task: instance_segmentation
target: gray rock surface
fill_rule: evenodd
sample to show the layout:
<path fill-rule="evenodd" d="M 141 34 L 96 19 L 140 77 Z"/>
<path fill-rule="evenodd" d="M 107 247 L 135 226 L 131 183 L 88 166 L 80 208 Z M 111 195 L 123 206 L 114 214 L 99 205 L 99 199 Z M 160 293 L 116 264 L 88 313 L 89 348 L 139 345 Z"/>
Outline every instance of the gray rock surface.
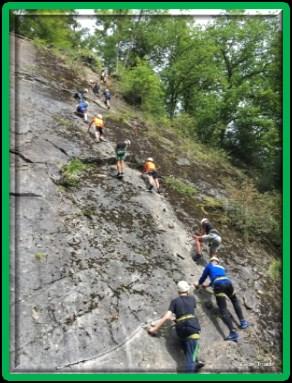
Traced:
<path fill-rule="evenodd" d="M 45 60 L 27 40 L 11 40 L 16 46 L 17 55 L 12 57 L 12 90 L 11 163 L 11 319 L 11 367 L 13 371 L 162 371 L 176 372 L 181 366 L 183 358 L 174 330 L 170 325 L 166 326 L 159 337 L 150 337 L 144 327 L 166 311 L 170 300 L 176 296 L 176 283 L 182 278 L 194 283 L 202 272 L 202 265 L 196 265 L 191 258 L 192 246 L 187 228 L 178 219 L 174 208 L 164 196 L 145 191 L 145 184 L 138 171 L 128 167 L 122 181 L 114 177 L 114 141 L 96 144 L 87 133 L 87 125 L 72 115 L 76 101 L 60 91 L 60 83 L 47 79 L 44 73 Z M 258 346 L 255 341 L 256 326 L 241 333 L 242 341 L 237 344 L 223 342 L 223 337 L 228 331 L 219 317 L 213 294 L 203 291 L 197 293 L 198 315 L 202 327 L 201 346 L 201 357 L 206 360 L 205 372 L 227 371 L 250 371 L 249 363 L 255 363 Z M 80 159 L 87 167 L 78 176 L 78 185 L 71 187 L 62 186 L 62 168 L 74 158 Z M 247 308 L 252 311 L 255 307 L 257 298 L 244 295 Z M 104 110 L 91 103 L 90 114 Z M 257 320 L 252 312 L 251 319 Z"/>

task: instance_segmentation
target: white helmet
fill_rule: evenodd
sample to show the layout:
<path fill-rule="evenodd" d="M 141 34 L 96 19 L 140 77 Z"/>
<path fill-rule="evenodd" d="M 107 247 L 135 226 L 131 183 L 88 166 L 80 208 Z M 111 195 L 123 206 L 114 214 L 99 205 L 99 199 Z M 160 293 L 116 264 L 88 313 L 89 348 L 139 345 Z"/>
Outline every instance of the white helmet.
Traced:
<path fill-rule="evenodd" d="M 219 259 L 217 258 L 219 257 L 213 256 L 212 256 L 210 260 L 210 262 L 215 261 L 218 263 L 220 263 Z"/>
<path fill-rule="evenodd" d="M 178 292 L 182 293 L 187 292 L 190 290 L 190 285 L 185 281 L 179 281 L 177 285 L 177 288 Z"/>
<path fill-rule="evenodd" d="M 97 114 L 97 118 L 102 119 L 103 119 L 103 116 L 101 114 Z"/>
<path fill-rule="evenodd" d="M 83 91 L 84 93 L 88 93 L 88 89 L 86 87 Z"/>
<path fill-rule="evenodd" d="M 153 158 L 152 157 L 148 157 L 147 160 L 147 161 L 154 162 Z"/>
<path fill-rule="evenodd" d="M 131 145 L 131 141 L 128 139 L 123 142 L 127 145 Z"/>
<path fill-rule="evenodd" d="M 203 218 L 200 223 L 201 223 L 202 226 L 203 224 L 208 222 L 209 221 L 208 218 Z"/>

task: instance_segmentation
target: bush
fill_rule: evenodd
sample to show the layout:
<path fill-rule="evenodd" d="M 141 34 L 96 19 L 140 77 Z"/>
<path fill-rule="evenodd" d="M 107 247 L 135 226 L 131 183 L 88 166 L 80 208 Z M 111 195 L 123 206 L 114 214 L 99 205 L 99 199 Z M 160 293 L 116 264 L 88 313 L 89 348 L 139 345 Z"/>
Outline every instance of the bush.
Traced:
<path fill-rule="evenodd" d="M 140 61 L 136 67 L 127 70 L 124 68 L 120 71 L 121 77 L 121 82 L 120 84 L 121 92 L 125 100 L 130 104 L 140 107 L 142 111 L 154 113 L 160 116 L 165 114 L 164 103 L 164 95 L 161 83 L 159 78 L 147 63 Z"/>
<path fill-rule="evenodd" d="M 193 197 L 197 192 L 197 190 L 193 185 L 186 181 L 172 176 L 169 176 L 164 178 L 164 180 L 167 186 L 168 186 L 173 190 L 184 196 L 191 197 Z"/>
<path fill-rule="evenodd" d="M 271 278 L 274 281 L 278 281 L 280 278 L 282 271 L 282 265 L 281 260 L 277 259 L 274 259 L 271 263 L 268 270 L 268 274 Z"/>
<path fill-rule="evenodd" d="M 188 136 L 197 139 L 196 127 L 196 123 L 195 119 L 186 113 L 184 113 L 177 115 L 172 121 L 172 126 L 178 131 L 183 132 L 184 136 Z"/>
<path fill-rule="evenodd" d="M 61 183 L 64 187 L 71 187 L 78 186 L 80 181 L 80 176 L 82 172 L 88 168 L 88 165 L 84 164 L 79 160 L 77 159 L 73 159 L 61 169 L 62 178 Z"/>
<path fill-rule="evenodd" d="M 244 239 L 248 240 L 250 236 L 260 235 L 265 237 L 277 245 L 281 245 L 281 196 L 277 193 L 273 192 L 259 193 L 252 182 L 247 180 L 243 182 L 240 189 L 230 188 L 231 196 L 227 208 L 228 214 L 231 220 L 231 225 L 242 231 Z"/>

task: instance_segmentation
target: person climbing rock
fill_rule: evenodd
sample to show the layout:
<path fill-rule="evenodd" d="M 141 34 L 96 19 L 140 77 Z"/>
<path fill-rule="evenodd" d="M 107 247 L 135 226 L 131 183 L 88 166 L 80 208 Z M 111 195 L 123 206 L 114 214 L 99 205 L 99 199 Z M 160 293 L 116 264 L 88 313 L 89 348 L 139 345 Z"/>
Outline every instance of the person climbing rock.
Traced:
<path fill-rule="evenodd" d="M 123 177 L 124 173 L 125 163 L 124 161 L 127 154 L 127 150 L 131 143 L 131 141 L 129 140 L 125 140 L 125 141 L 117 143 L 115 151 L 116 151 L 117 167 L 117 177 Z"/>
<path fill-rule="evenodd" d="M 228 336 L 224 340 L 236 341 L 240 338 L 234 327 L 231 315 L 227 308 L 226 296 L 230 299 L 233 305 L 235 311 L 240 322 L 240 329 L 246 329 L 249 325 L 248 321 L 244 319 L 243 313 L 241 308 L 240 303 L 235 293 L 232 282 L 226 275 L 224 267 L 219 264 L 220 262 L 216 256 L 212 256 L 210 261 L 205 268 L 198 282 L 195 286 L 197 289 L 201 286 L 206 287 L 212 286 L 215 296 L 218 307 L 223 320 L 227 326 L 230 332 Z M 210 285 L 202 285 L 209 276 L 210 281 Z"/>
<path fill-rule="evenodd" d="M 144 164 L 143 171 L 143 173 L 147 175 L 148 177 L 149 182 L 150 186 L 149 185 L 148 191 L 151 191 L 152 193 L 154 186 L 156 189 L 158 194 L 159 193 L 160 193 L 159 177 L 156 170 L 156 166 L 152 157 L 148 157 Z"/>
<path fill-rule="evenodd" d="M 95 132 L 96 142 L 105 141 L 106 141 L 104 138 L 104 132 L 103 134 L 104 125 L 103 116 L 100 114 L 96 114 L 98 115 L 94 116 L 90 123 L 88 127 L 88 132 L 89 132 L 92 125 L 96 126 L 95 127 Z"/>
<path fill-rule="evenodd" d="M 106 88 L 103 93 L 104 99 L 104 104 L 106 105 L 107 109 L 110 109 L 110 106 L 111 94 L 109 90 L 109 89 Z"/>
<path fill-rule="evenodd" d="M 99 97 L 100 86 L 98 82 L 96 82 L 93 87 L 93 92 L 97 98 L 98 97 Z"/>
<path fill-rule="evenodd" d="M 88 89 L 86 88 L 82 90 L 76 92 L 73 97 L 74 97 L 74 99 L 80 102 L 84 101 L 86 100 L 86 96 L 84 96 L 88 93 Z"/>
<path fill-rule="evenodd" d="M 195 261 L 199 260 L 202 256 L 201 247 L 201 243 L 207 244 L 209 247 L 209 255 L 212 256 L 216 254 L 221 244 L 222 240 L 220 235 L 218 231 L 214 228 L 213 227 L 207 218 L 203 218 L 201 221 L 201 235 L 194 234 L 193 238 L 195 241 L 195 249 L 196 255 L 195 253 L 194 259 Z"/>
<path fill-rule="evenodd" d="M 87 113 L 88 109 L 88 104 L 87 102 L 83 100 L 84 101 L 80 101 L 78 105 L 77 104 L 75 113 L 79 116 L 83 118 L 85 122 L 88 122 L 88 117 Z"/>
<path fill-rule="evenodd" d="M 105 85 L 107 85 L 108 77 L 108 72 L 107 68 L 103 68 L 102 72 L 101 73 L 100 78 L 101 82 Z"/>
<path fill-rule="evenodd" d="M 157 321 L 151 324 L 148 328 L 148 333 L 151 335 L 155 335 L 167 320 L 171 320 L 175 314 L 176 332 L 181 342 L 181 344 L 185 357 L 185 372 L 197 372 L 200 368 L 204 366 L 203 362 L 198 360 L 199 341 L 201 329 L 198 320 L 195 315 L 196 301 L 195 297 L 190 294 L 191 286 L 185 281 L 180 281 L 177 285 L 178 297 L 171 301 L 167 312 Z"/>

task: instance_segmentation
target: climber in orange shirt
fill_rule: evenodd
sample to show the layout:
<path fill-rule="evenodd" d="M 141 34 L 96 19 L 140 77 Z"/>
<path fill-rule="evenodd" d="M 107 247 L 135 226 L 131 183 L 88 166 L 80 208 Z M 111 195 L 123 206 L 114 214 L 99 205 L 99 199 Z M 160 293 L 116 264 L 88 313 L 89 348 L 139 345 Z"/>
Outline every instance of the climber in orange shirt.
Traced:
<path fill-rule="evenodd" d="M 152 192 L 154 187 L 156 188 L 158 194 L 159 193 L 160 193 L 159 177 L 157 172 L 156 170 L 156 166 L 154 162 L 153 158 L 150 157 L 145 161 L 143 169 L 143 173 L 147 175 L 149 179 L 149 183 L 150 185 L 148 189 L 148 191 Z"/>

